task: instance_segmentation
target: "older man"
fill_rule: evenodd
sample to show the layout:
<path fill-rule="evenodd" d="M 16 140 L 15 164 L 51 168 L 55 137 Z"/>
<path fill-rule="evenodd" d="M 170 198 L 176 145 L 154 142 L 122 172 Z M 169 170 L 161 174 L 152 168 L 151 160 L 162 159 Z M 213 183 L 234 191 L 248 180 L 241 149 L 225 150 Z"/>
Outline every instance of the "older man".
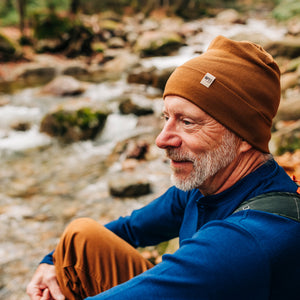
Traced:
<path fill-rule="evenodd" d="M 280 72 L 272 57 L 259 46 L 248 42 L 234 42 L 219 35 L 204 54 L 187 62 L 176 69 L 167 82 L 164 94 L 164 128 L 156 140 L 157 146 L 164 149 L 171 162 L 173 186 L 163 195 L 143 208 L 108 224 L 104 227 L 89 219 L 78 219 L 68 226 L 54 252 L 45 257 L 27 288 L 31 299 L 95 299 L 249 299 L 296 299 L 300 292 L 298 283 L 300 276 L 300 228 L 298 187 L 272 158 L 269 152 L 268 143 L 270 138 L 272 120 L 276 113 L 280 98 Z M 179 236 L 180 247 L 173 255 L 164 255 L 162 262 L 154 266 L 140 255 L 135 247 L 153 245 Z"/>

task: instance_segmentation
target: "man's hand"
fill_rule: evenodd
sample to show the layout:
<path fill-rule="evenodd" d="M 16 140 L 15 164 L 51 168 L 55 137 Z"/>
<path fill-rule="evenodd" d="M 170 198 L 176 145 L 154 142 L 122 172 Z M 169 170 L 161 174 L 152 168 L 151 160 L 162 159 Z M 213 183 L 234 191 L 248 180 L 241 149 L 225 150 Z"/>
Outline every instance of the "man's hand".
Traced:
<path fill-rule="evenodd" d="M 56 277 L 55 266 L 47 264 L 40 264 L 37 269 L 32 279 L 28 285 L 26 291 L 29 296 L 31 300 L 64 300 L 65 298 L 60 289 Z"/>

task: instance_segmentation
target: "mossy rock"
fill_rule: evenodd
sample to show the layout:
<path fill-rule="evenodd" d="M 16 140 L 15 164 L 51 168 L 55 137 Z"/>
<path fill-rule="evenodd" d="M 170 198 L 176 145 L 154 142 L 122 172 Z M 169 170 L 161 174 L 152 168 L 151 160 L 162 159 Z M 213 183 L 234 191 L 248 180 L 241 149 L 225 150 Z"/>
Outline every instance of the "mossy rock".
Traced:
<path fill-rule="evenodd" d="M 38 40 L 35 51 L 39 53 L 43 53 L 47 52 L 52 53 L 62 53 L 68 57 L 75 57 L 79 55 L 90 55 L 92 52 L 92 46 L 91 46 L 94 36 L 92 30 L 84 25 L 80 20 L 71 20 L 68 18 L 59 16 L 54 13 L 44 15 L 42 14 L 35 16 L 34 27 L 34 37 Z"/>
<path fill-rule="evenodd" d="M 165 56 L 170 55 L 174 52 L 178 50 L 184 43 L 184 41 L 182 37 L 176 33 L 170 32 L 146 32 L 140 37 L 139 37 L 135 45 L 134 50 L 138 53 L 143 57 L 156 56 Z"/>
<path fill-rule="evenodd" d="M 40 126 L 40 131 L 46 133 L 51 136 L 58 137 L 62 141 L 68 143 L 77 142 L 79 141 L 93 139 L 100 133 L 104 126 L 108 115 L 108 113 L 103 111 L 94 110 L 88 107 L 84 107 L 77 110 L 73 111 L 62 109 L 46 115 L 43 119 Z"/>

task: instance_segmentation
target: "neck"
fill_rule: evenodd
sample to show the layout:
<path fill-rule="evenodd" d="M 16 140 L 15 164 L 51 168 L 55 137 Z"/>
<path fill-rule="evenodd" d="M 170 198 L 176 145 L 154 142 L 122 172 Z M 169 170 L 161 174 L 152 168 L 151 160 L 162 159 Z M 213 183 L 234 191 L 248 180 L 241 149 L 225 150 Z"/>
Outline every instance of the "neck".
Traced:
<path fill-rule="evenodd" d="M 212 177 L 207 179 L 199 189 L 203 195 L 210 195 L 217 194 L 231 187 L 238 181 L 244 177 L 251 173 L 267 161 L 266 155 L 252 148 L 249 151 L 239 154 L 227 167 L 220 170 Z"/>

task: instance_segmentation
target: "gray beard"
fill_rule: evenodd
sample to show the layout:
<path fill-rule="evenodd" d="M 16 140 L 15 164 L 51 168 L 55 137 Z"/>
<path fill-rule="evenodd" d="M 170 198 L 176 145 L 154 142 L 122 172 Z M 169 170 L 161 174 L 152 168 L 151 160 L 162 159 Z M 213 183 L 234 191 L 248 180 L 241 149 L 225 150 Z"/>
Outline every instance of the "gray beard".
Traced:
<path fill-rule="evenodd" d="M 216 148 L 202 153 L 198 155 L 191 154 L 187 152 L 182 152 L 175 148 L 171 148 L 166 150 L 167 156 L 171 159 L 179 161 L 181 160 L 185 161 L 187 160 L 193 162 L 193 171 L 184 178 L 181 176 L 176 174 L 176 170 L 174 170 L 171 176 L 171 180 L 174 185 L 178 188 L 184 191 L 187 191 L 195 188 L 199 188 L 207 179 L 213 176 L 220 170 L 226 167 L 234 160 L 237 155 L 237 151 L 240 139 L 233 133 L 229 131 L 226 131 L 225 135 L 224 135 L 220 145 Z"/>

